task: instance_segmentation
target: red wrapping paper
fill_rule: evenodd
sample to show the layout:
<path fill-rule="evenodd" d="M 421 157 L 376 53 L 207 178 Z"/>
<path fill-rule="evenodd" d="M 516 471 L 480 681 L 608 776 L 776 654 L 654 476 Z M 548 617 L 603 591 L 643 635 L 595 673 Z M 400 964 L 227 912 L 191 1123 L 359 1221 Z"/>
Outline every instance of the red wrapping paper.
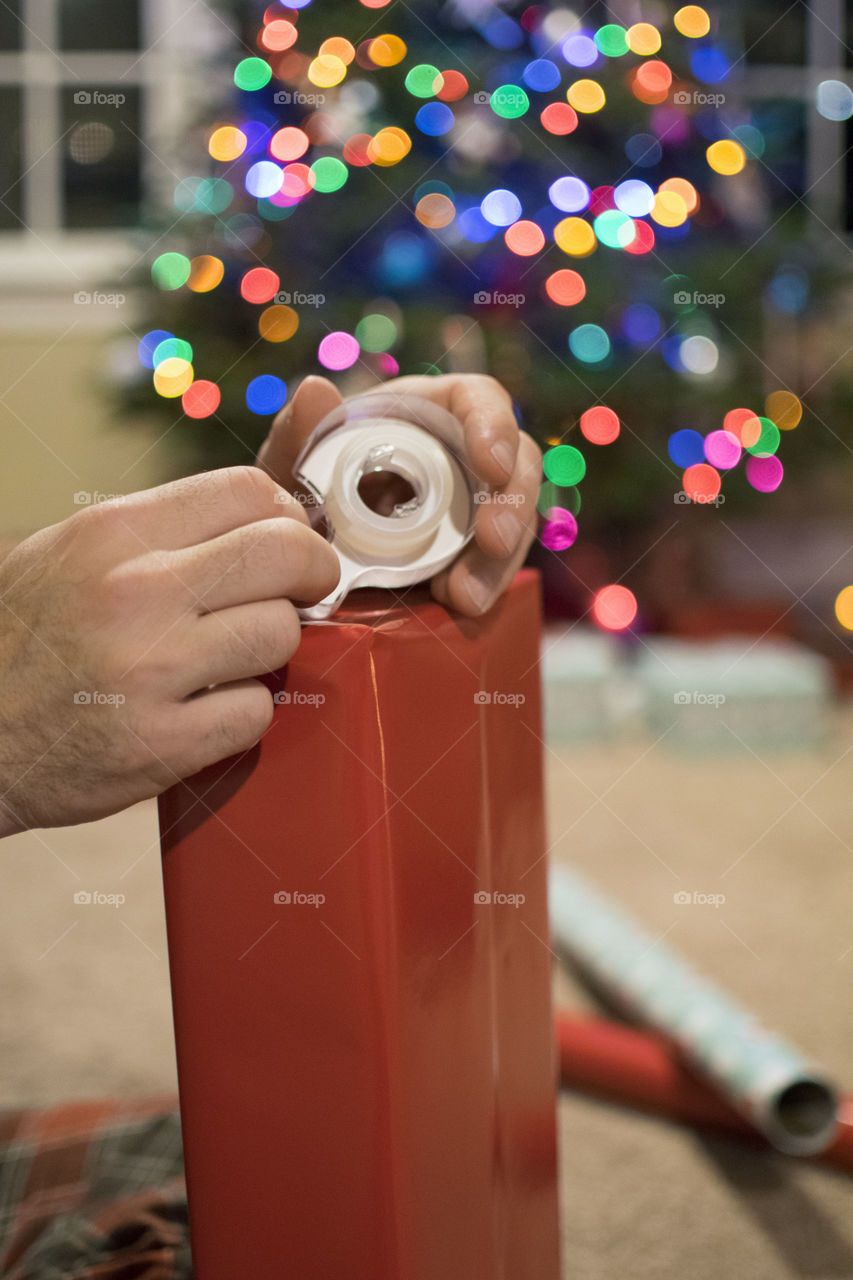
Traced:
<path fill-rule="evenodd" d="M 397 605 L 389 592 L 358 593 L 359 604 L 323 624 L 307 626 L 295 659 L 269 683 L 280 698 L 273 724 L 257 748 L 174 787 L 159 801 L 165 892 L 194 1266 L 202 1280 L 331 1280 L 559 1280 L 555 1143 L 556 1070 L 550 989 L 541 757 L 538 581 L 523 571 L 488 615 L 474 621 L 450 614 L 419 590 Z"/>
<path fill-rule="evenodd" d="M 579 1017 L 558 1010 L 555 1025 L 563 1086 L 662 1116 L 673 1121 L 753 1142 L 775 1152 L 765 1138 L 720 1094 L 693 1071 L 676 1046 L 659 1033 L 608 1020 L 591 1017 Z M 807 1159 L 853 1173 L 853 1100 L 849 1095 L 842 1100 L 838 1134 L 826 1151 Z"/>

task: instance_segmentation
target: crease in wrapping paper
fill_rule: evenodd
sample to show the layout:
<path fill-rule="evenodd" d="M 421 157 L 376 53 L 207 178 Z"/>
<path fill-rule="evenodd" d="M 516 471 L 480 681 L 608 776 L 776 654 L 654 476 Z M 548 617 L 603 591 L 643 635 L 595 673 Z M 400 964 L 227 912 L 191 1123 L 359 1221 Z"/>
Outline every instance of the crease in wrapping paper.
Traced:
<path fill-rule="evenodd" d="M 391 847 L 390 812 L 391 806 L 382 718 L 374 655 L 371 651 L 368 656 L 372 699 L 381 768 L 380 780 L 382 789 L 382 823 L 385 830 L 385 846 L 386 856 Z M 391 894 L 373 907 L 379 918 L 388 921 L 392 945 L 373 971 L 380 974 L 390 974 L 393 970 L 392 957 L 399 934 L 399 923 Z M 393 1188 L 398 1185 L 397 1171 L 393 1166 L 394 1154 L 399 1148 L 399 1141 L 394 1129 L 394 1122 L 399 1113 L 399 1103 L 394 1097 L 394 1083 L 389 1071 L 384 1078 L 382 1091 L 393 1101 L 386 1112 L 391 1128 L 386 1148 L 391 1166 L 391 1174 L 385 1183 Z M 394 1034 L 385 1021 L 383 1028 L 384 1052 L 378 1056 L 380 1067 L 391 1061 L 390 1048 Z M 393 992 L 387 988 L 384 1000 L 379 1001 L 379 1010 L 392 1008 Z M 394 1242 L 394 1267 L 400 1267 L 400 1243 Z M 372 937 L 380 946 L 384 936 L 383 929 L 373 929 Z M 393 884 L 389 866 L 381 882 L 385 886 Z M 395 1205 L 390 1217 L 393 1222 L 399 1221 L 400 1207 Z M 369 634 L 367 627 L 364 634 Z"/>
<path fill-rule="evenodd" d="M 332 623 L 311 623 L 289 668 L 268 681 L 270 687 L 328 695 L 321 709 L 281 705 L 258 750 L 176 787 L 161 800 L 167 916 L 194 1256 L 204 1280 L 279 1280 L 283 1274 L 316 1280 L 558 1280 L 554 1056 L 547 923 L 538 669 L 539 607 L 536 575 L 523 571 L 490 613 L 479 619 L 455 618 L 421 591 L 388 609 L 388 593 L 364 593 L 361 600 L 383 600 L 384 610 L 346 610 Z M 290 905 L 271 915 L 273 888 L 325 891 L 325 916 Z M 523 889 L 528 901 L 519 909 L 475 904 L 479 876 L 486 891 Z M 523 690 L 524 706 L 476 705 L 478 690 Z"/>

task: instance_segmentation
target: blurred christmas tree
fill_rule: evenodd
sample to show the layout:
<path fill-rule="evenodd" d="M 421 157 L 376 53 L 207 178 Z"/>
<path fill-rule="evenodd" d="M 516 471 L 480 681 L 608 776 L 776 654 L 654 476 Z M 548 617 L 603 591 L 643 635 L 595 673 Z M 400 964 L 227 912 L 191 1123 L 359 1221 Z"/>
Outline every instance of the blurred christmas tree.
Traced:
<path fill-rule="evenodd" d="M 726 501 L 736 507 L 758 500 L 742 466 L 728 470 L 725 449 L 716 460 L 700 438 L 730 426 L 738 446 L 775 455 L 781 429 L 785 469 L 824 472 L 838 463 L 840 429 L 853 405 L 850 367 L 842 361 L 811 389 L 808 333 L 827 333 L 835 309 L 846 305 L 836 243 L 806 208 L 804 108 L 781 95 L 751 102 L 743 52 L 766 32 L 781 40 L 776 7 L 631 5 L 632 24 L 612 21 L 613 6 L 593 5 L 580 17 L 568 8 L 465 0 L 420 4 L 316 0 L 293 7 L 231 4 L 240 39 L 234 94 L 189 142 L 201 154 L 174 194 L 181 219 L 153 266 L 152 331 L 141 347 L 171 426 L 183 403 L 189 410 L 177 427 L 187 467 L 209 467 L 251 460 L 276 407 L 304 374 L 331 370 L 345 392 L 399 372 L 488 370 L 510 388 L 524 424 L 544 446 L 579 445 L 589 463 L 581 488 L 556 464 L 542 510 L 556 504 L 580 516 L 585 535 L 611 542 L 670 515 L 691 462 L 722 474 Z M 602 403 L 622 424 L 617 448 L 603 448 L 612 419 L 580 416 Z M 725 414 L 742 405 L 762 418 L 757 440 Z M 795 42 L 805 5 L 793 5 L 781 39 Z M 147 379 L 132 393 L 138 405 L 155 400 Z M 847 106 L 841 99 L 824 115 L 842 121 Z"/>

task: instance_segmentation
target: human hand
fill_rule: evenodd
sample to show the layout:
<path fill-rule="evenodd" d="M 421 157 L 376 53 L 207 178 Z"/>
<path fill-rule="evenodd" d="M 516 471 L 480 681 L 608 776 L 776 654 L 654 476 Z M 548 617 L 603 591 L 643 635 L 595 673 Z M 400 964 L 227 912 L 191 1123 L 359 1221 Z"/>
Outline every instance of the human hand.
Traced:
<path fill-rule="evenodd" d="M 463 426 L 466 444 L 465 461 L 477 478 L 489 486 L 491 498 L 478 506 L 473 539 L 454 563 L 431 579 L 432 594 L 442 603 L 472 617 L 486 611 L 508 585 L 523 562 L 535 534 L 537 498 L 541 482 L 541 452 L 530 436 L 518 429 L 509 394 L 494 378 L 473 373 L 469 375 L 405 376 L 377 385 L 372 391 L 412 393 L 435 402 L 455 416 Z M 290 404 L 279 413 L 259 454 L 257 463 L 288 488 L 294 484 L 293 463 L 319 420 L 343 401 L 339 391 L 325 378 L 312 376 L 304 379 Z"/>
<path fill-rule="evenodd" d="M 256 677 L 285 665 L 298 646 L 301 628 L 295 604 L 316 603 L 336 587 L 340 569 L 335 551 L 310 526 L 301 505 L 258 467 L 234 467 L 188 478 L 85 509 L 19 544 L 0 566 L 0 833 L 92 820 L 158 794 L 179 779 L 255 744 L 272 721 L 273 695 Z"/>

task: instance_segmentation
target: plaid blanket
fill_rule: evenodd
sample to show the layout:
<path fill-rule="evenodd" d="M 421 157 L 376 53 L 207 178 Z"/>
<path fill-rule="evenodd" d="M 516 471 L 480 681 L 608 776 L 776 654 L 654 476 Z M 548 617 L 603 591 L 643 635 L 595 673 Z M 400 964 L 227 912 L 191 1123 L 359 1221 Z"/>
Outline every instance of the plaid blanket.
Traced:
<path fill-rule="evenodd" d="M 141 1101 L 76 1103 L 38 1110 L 0 1111 L 0 1274 L 6 1280 L 190 1280 L 191 1270 L 180 1124 L 174 1096 Z"/>

